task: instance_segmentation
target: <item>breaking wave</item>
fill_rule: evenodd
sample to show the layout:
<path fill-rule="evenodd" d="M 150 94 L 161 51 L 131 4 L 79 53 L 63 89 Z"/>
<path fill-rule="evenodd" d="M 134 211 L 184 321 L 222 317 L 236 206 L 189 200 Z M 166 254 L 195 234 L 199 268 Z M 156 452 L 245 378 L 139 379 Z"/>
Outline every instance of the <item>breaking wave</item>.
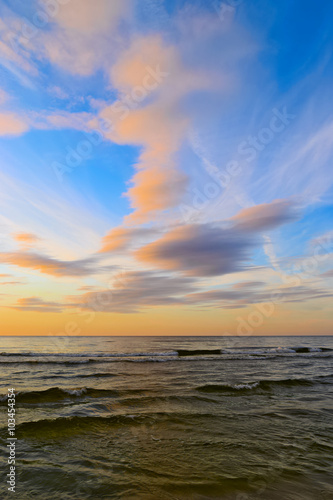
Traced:
<path fill-rule="evenodd" d="M 271 380 L 264 380 L 253 382 L 247 383 L 233 384 L 208 384 L 201 386 L 196 387 L 196 390 L 201 392 L 212 393 L 234 392 L 251 391 L 256 389 L 267 390 L 271 390 L 275 387 L 287 387 L 308 386 L 312 386 L 318 383 L 326 383 L 322 380 L 332 378 L 332 374 L 327 376 L 323 376 L 312 379 L 293 379 Z"/>

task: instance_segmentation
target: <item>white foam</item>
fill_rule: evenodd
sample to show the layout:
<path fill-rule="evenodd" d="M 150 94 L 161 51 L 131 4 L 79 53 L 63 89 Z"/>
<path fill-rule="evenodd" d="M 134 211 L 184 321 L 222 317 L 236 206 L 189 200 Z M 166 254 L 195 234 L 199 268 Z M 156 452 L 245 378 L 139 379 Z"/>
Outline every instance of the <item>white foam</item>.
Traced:
<path fill-rule="evenodd" d="M 63 389 L 64 391 L 65 392 L 71 395 L 79 396 L 86 393 L 87 391 L 87 389 L 86 388 L 82 388 L 80 389 L 71 389 L 73 390 L 67 389 Z"/>
<path fill-rule="evenodd" d="M 255 383 L 241 384 L 237 384 L 233 386 L 233 388 L 238 390 L 247 389 L 252 389 L 256 388 L 259 384 L 259 382 L 253 382 Z"/>

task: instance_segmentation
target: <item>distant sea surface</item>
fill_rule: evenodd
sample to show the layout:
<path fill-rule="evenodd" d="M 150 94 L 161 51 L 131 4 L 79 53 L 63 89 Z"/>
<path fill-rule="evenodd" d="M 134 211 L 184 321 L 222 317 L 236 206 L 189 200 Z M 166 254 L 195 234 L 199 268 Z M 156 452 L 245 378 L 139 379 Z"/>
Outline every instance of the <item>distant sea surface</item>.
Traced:
<path fill-rule="evenodd" d="M 98 499 L 155 500 L 181 499 L 272 500 L 333 500 L 332 462 L 333 456 L 333 337 L 309 337 L 0 337 L 0 444 L 3 461 L 0 498 L 70 500 Z M 16 388 L 17 427 L 16 432 L 17 480 L 16 493 L 7 493 L 7 403 L 6 394 L 9 387 Z"/>

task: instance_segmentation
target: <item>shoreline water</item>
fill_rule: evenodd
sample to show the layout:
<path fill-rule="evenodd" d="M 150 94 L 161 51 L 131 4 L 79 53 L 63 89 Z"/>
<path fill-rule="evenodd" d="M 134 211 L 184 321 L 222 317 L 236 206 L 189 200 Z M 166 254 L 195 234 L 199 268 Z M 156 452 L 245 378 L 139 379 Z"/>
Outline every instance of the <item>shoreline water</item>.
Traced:
<path fill-rule="evenodd" d="M 230 340 L 223 337 L 144 337 L 136 338 L 74 337 L 66 340 L 66 348 L 59 349 L 59 339 L 31 337 L 9 338 L 0 338 L 1 393 L 3 397 L 10 385 L 16 388 L 17 427 L 16 432 L 16 493 L 21 500 L 32 498 L 77 499 L 100 498 L 111 499 L 176 499 L 275 500 L 279 499 L 325 500 L 332 498 L 333 492 L 330 482 L 330 465 L 333 456 L 331 416 L 333 405 L 333 337 L 256 337 Z M 6 436 L 5 399 L 1 398 L 0 447 L 4 449 Z M 0 493 L 3 499 L 9 495 L 3 482 L 0 486 Z"/>

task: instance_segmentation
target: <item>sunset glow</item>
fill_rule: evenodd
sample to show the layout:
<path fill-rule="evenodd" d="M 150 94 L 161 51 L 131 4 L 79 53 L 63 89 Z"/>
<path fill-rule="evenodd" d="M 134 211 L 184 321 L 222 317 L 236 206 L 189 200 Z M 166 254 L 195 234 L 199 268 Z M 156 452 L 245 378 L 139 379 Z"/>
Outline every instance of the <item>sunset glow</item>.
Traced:
<path fill-rule="evenodd" d="M 0 177 L 1 212 L 0 297 L 2 335 L 328 335 L 332 333 L 332 130 L 332 46 L 329 42 L 319 56 L 318 48 L 329 34 L 332 5 L 298 15 L 292 8 L 267 9 L 265 24 L 259 14 L 261 2 L 241 2 L 222 13 L 213 2 L 150 2 L 156 6 L 147 18 L 142 4 L 129 0 L 71 0 L 43 8 L 32 2 L 1 2 Z M 285 33 L 288 22 L 295 28 Z"/>

